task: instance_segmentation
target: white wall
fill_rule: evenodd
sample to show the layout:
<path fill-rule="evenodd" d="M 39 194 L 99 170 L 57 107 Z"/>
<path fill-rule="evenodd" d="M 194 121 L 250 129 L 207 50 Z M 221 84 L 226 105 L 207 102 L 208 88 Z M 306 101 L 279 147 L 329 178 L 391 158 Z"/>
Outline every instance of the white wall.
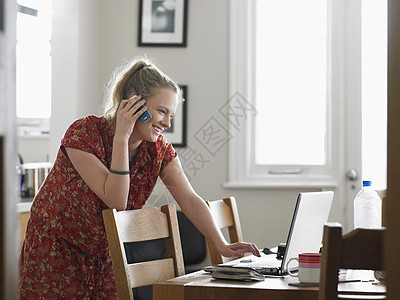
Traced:
<path fill-rule="evenodd" d="M 54 161 L 59 145 L 61 139 L 68 126 L 76 119 L 84 116 L 88 114 L 97 114 L 101 96 L 101 90 L 98 84 L 99 61 L 98 56 L 99 52 L 98 45 L 98 19 L 99 15 L 98 8 L 98 2 L 94 0 L 87 0 L 83 1 L 75 0 L 58 0 L 53 2 L 54 13 L 53 18 L 52 53 L 52 70 L 53 74 L 52 91 L 52 113 L 50 125 L 51 130 L 50 141 L 50 161 Z"/>
<path fill-rule="evenodd" d="M 227 148 L 222 148 L 214 158 L 198 143 L 194 136 L 208 120 L 212 116 L 218 117 L 218 110 L 229 99 L 228 88 L 228 18 L 229 0 L 214 1 L 210 0 L 189 1 L 188 28 L 188 46 L 184 48 L 152 47 L 137 47 L 138 1 L 129 0 L 103 1 L 56 0 L 54 4 L 53 59 L 53 102 L 50 145 L 50 162 L 54 159 L 60 140 L 68 125 L 75 119 L 88 114 L 98 114 L 102 102 L 103 88 L 114 68 L 125 60 L 144 54 L 155 60 L 162 69 L 179 83 L 188 85 L 188 143 L 190 148 L 203 155 L 207 161 L 202 168 L 195 173 L 190 169 L 190 165 L 184 162 L 187 172 L 196 191 L 207 201 L 232 195 L 237 198 L 243 232 L 245 239 L 254 242 L 260 247 L 273 246 L 285 241 L 298 192 L 296 189 L 224 189 L 223 185 L 227 178 Z M 157 187 L 155 194 L 163 194 L 163 187 Z M 219 118 L 220 122 L 227 128 L 227 120 Z M 185 149 L 177 149 L 182 154 Z M 158 198 L 158 205 L 162 204 Z"/>

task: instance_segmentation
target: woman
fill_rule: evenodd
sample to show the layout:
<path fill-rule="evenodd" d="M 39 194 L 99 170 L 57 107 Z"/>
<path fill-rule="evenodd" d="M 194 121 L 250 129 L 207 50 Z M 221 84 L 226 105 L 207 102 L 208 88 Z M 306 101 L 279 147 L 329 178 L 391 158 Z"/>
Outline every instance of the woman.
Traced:
<path fill-rule="evenodd" d="M 204 235 L 213 242 L 222 255 L 241 257 L 246 251 L 260 256 L 256 245 L 248 243 L 228 244 L 217 228 L 205 203 L 195 192 L 186 178 L 176 152 L 160 133 L 171 126 L 171 121 L 181 97 L 181 91 L 177 85 L 154 65 L 138 58 L 121 70 L 114 78 L 104 117 L 90 116 L 75 121 L 66 132 L 53 167 L 34 200 L 20 259 L 20 299 L 86 298 L 99 299 L 117 299 L 113 272 L 102 217 L 102 210 L 109 208 L 120 210 L 142 208 L 150 196 L 159 175 L 185 214 Z M 147 109 L 151 117 L 144 123 L 138 119 Z"/>

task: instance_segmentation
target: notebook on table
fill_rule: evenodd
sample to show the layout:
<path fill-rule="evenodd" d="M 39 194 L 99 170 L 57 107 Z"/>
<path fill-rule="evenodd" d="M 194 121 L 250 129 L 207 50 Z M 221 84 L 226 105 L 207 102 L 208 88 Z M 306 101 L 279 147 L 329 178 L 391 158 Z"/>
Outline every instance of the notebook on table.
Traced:
<path fill-rule="evenodd" d="M 298 253 L 313 252 L 319 252 L 322 243 L 323 231 L 323 225 L 327 222 L 333 199 L 334 193 L 332 191 L 318 192 L 300 193 L 298 196 L 287 239 L 285 252 L 282 259 L 278 259 L 275 253 L 266 255 L 262 253 L 262 257 L 257 257 L 253 255 L 247 256 L 239 261 L 237 260 L 222 265 L 242 267 L 249 267 L 265 275 L 279 275 L 287 273 L 286 266 L 288 260 L 293 257 L 298 257 Z M 298 265 L 297 261 L 292 261 L 289 266 L 291 271 L 298 269 Z"/>

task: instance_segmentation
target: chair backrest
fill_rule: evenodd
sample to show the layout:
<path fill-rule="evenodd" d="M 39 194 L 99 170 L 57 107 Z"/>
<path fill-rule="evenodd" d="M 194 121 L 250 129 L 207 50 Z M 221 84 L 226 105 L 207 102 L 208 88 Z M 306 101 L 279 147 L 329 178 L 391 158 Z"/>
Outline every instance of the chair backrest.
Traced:
<path fill-rule="evenodd" d="M 242 233 L 236 201 L 234 197 L 230 197 L 222 199 L 213 201 L 207 201 L 207 205 L 209 206 L 211 213 L 217 225 L 221 229 L 228 228 L 230 243 L 243 242 L 243 238 Z M 211 262 L 214 265 L 220 264 L 232 260 L 236 258 L 228 258 L 224 257 L 219 253 L 211 242 L 207 240 L 207 242 L 210 254 Z"/>
<path fill-rule="evenodd" d="M 114 209 L 108 209 L 103 211 L 103 217 L 116 281 L 118 296 L 121 299 L 133 299 L 132 288 L 143 286 L 151 285 L 158 281 L 166 280 L 178 276 L 184 275 L 184 265 L 175 205 L 163 205 L 160 210 L 154 207 L 145 208 L 136 210 L 118 211 Z M 128 264 L 124 247 L 124 243 L 138 242 L 152 240 L 157 239 L 165 239 L 167 258 L 137 263 Z"/>
<path fill-rule="evenodd" d="M 324 226 L 323 243 L 321 262 L 320 280 L 319 289 L 319 300 L 329 300 L 338 299 L 338 288 L 337 290 L 339 269 L 381 270 L 384 270 L 383 259 L 384 261 L 383 238 L 385 229 L 356 229 L 342 236 L 342 226 L 338 223 L 328 223 Z"/>

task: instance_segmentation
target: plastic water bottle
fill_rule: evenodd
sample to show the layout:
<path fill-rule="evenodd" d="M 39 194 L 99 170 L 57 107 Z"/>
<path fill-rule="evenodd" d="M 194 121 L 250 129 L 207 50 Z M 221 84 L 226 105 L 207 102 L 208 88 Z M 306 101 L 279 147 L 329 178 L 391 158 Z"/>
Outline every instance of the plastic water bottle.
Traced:
<path fill-rule="evenodd" d="M 372 186 L 372 181 L 363 181 L 363 188 L 359 191 L 354 200 L 354 228 L 382 228 L 382 201 L 376 191 L 372 189 L 371 184 Z"/>

